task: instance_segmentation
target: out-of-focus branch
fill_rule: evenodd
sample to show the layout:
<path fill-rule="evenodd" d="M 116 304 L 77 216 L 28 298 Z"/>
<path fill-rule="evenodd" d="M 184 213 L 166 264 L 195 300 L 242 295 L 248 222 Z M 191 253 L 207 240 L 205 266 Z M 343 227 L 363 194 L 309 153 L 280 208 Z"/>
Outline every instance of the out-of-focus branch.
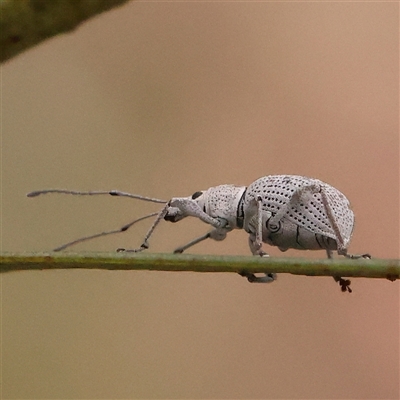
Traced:
<path fill-rule="evenodd" d="M 100 13 L 127 2 L 128 0 L 0 0 L 0 61 L 3 62 L 46 39 L 61 33 L 67 32 L 73 29 L 82 22 Z"/>
<path fill-rule="evenodd" d="M 318 260 L 308 259 L 300 259 L 266 258 L 247 256 L 182 255 L 153 253 L 66 253 L 33 254 L 10 254 L 4 253 L 0 255 L 0 272 L 24 270 L 29 271 L 51 269 L 89 269 L 112 270 L 143 270 L 166 271 L 217 272 L 255 273 L 259 272 L 278 273 L 288 273 L 297 275 L 351 277 L 380 278 L 392 280 L 399 279 L 400 275 L 400 261 L 376 259 L 368 260 L 354 260 L 343 258 Z"/>

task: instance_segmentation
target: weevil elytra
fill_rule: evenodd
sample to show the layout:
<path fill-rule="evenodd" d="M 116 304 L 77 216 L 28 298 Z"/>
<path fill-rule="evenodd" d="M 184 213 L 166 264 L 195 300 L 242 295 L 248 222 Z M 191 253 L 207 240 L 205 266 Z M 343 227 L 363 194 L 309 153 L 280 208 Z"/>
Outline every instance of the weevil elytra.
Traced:
<path fill-rule="evenodd" d="M 370 254 L 350 255 L 347 250 L 354 227 L 354 214 L 345 195 L 332 186 L 317 179 L 293 175 L 270 175 L 258 179 L 248 186 L 222 185 L 199 191 L 188 197 L 175 197 L 168 201 L 114 190 L 110 191 L 90 191 L 86 192 L 56 189 L 42 190 L 29 193 L 28 198 L 48 193 L 60 193 L 76 195 L 98 195 L 105 194 L 130 197 L 136 199 L 165 204 L 159 212 L 146 215 L 129 223 L 118 229 L 80 238 L 54 249 L 59 251 L 78 243 L 97 237 L 125 231 L 138 221 L 155 216 L 155 220 L 148 231 L 140 247 L 135 249 L 118 249 L 118 251 L 139 252 L 149 248 L 149 240 L 155 229 L 162 219 L 172 222 L 177 222 L 188 216 L 195 217 L 213 227 L 209 232 L 176 249 L 174 253 L 181 253 L 196 244 L 209 238 L 219 241 L 224 239 L 229 232 L 235 229 L 244 229 L 249 235 L 249 246 L 253 255 L 269 257 L 262 247 L 263 243 L 278 247 L 282 252 L 291 249 L 314 250 L 325 250 L 328 258 L 332 258 L 334 249 L 340 255 L 350 258 L 370 258 Z M 276 278 L 275 274 L 266 274 L 260 278 L 254 274 L 242 273 L 251 282 L 273 282 Z M 335 277 L 342 290 L 351 292 L 349 280 Z"/>

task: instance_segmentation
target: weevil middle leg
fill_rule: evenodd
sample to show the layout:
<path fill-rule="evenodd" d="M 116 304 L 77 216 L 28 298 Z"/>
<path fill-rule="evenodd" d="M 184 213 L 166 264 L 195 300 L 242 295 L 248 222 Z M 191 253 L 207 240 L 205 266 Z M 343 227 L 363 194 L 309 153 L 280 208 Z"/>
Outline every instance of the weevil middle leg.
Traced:
<path fill-rule="evenodd" d="M 255 218 L 256 220 L 256 230 L 255 234 L 249 234 L 249 246 L 251 250 L 253 255 L 264 257 L 270 257 L 262 248 L 262 199 L 259 195 L 256 200 L 257 206 L 257 210 Z M 258 277 L 254 273 L 250 273 L 246 271 L 241 271 L 239 274 L 244 277 L 251 283 L 271 283 L 277 279 L 276 273 L 264 273 L 263 272 L 264 276 Z"/>

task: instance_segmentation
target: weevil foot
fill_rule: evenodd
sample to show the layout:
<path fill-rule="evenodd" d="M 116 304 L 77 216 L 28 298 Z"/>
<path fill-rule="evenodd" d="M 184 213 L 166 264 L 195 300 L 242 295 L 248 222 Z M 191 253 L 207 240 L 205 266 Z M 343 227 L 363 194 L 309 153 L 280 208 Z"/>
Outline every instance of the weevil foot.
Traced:
<path fill-rule="evenodd" d="M 148 245 L 146 244 L 142 244 L 140 248 L 134 249 L 117 248 L 116 251 L 117 252 L 135 253 L 137 253 L 147 249 L 148 247 Z"/>
<path fill-rule="evenodd" d="M 252 273 L 246 272 L 247 271 L 243 271 L 239 272 L 239 276 L 240 275 L 247 278 L 247 280 L 251 283 L 270 283 L 276 280 L 278 276 L 274 273 L 264 273 L 264 276 L 259 277 Z"/>
<path fill-rule="evenodd" d="M 372 258 L 370 254 L 369 253 L 361 254 L 362 255 L 356 254 L 349 254 L 347 253 L 347 249 L 340 249 L 339 251 L 338 249 L 338 254 L 350 259 L 362 259 L 360 258 L 366 259 L 370 259 Z M 329 252 L 327 250 L 328 254 L 328 258 L 333 258 L 329 256 Z"/>
<path fill-rule="evenodd" d="M 258 256 L 266 258 L 270 257 L 268 253 L 263 250 L 262 251 L 261 245 L 258 249 L 254 248 L 254 250 L 252 247 L 252 252 L 254 256 Z"/>
<path fill-rule="evenodd" d="M 346 257 L 352 259 L 362 259 L 360 258 L 366 259 L 370 259 L 372 258 L 370 254 L 366 253 L 367 254 L 357 255 L 352 255 L 347 254 Z"/>

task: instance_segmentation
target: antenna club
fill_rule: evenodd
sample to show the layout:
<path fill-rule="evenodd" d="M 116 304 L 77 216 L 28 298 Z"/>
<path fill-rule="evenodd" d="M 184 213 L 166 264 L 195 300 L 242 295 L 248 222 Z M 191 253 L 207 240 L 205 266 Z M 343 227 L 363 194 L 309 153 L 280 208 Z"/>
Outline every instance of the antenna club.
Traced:
<path fill-rule="evenodd" d="M 32 191 L 34 192 L 27 193 L 27 195 L 25 196 L 30 197 L 35 197 L 41 194 L 43 192 L 39 191 Z"/>

